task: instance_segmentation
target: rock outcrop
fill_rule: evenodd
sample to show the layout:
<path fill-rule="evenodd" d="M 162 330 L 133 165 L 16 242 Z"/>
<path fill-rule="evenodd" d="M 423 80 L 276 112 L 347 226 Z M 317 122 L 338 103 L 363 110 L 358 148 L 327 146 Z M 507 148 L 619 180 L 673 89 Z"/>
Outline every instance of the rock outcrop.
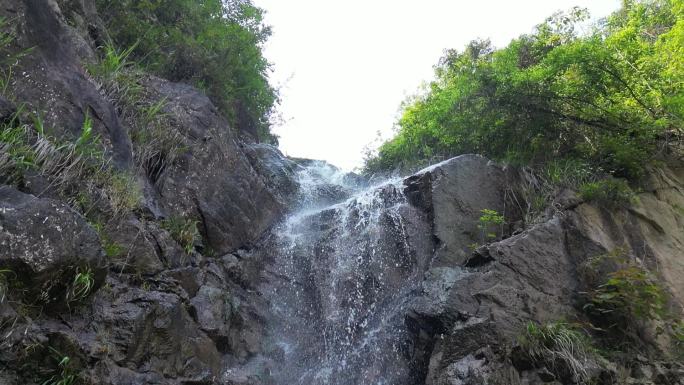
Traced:
<path fill-rule="evenodd" d="M 452 213 L 447 208 L 458 207 L 458 218 L 434 216 L 433 225 L 436 244 L 436 265 L 427 273 L 422 296 L 418 297 L 412 318 L 417 325 L 427 325 L 423 333 L 434 332 L 434 346 L 430 354 L 426 384 L 506 384 L 567 383 L 572 380 L 514 363 L 516 353 L 510 351 L 530 320 L 539 324 L 564 320 L 580 320 L 585 318 L 578 306 L 578 298 L 584 288 L 579 268 L 589 259 L 619 249 L 642 262 L 657 274 L 669 291 L 672 311 L 681 318 L 684 301 L 681 290 L 681 267 L 684 262 L 681 258 L 683 229 L 681 211 L 684 168 L 678 163 L 653 171 L 645 189 L 631 207 L 610 209 L 573 198 L 574 204 L 551 212 L 545 220 L 525 230 L 478 248 L 463 260 L 464 249 L 448 249 L 449 245 L 463 246 L 474 239 L 472 235 L 479 208 L 497 207 L 499 211 L 508 203 L 504 199 L 504 189 L 515 184 L 516 173 L 506 173 L 494 165 L 472 166 L 472 159 L 460 157 L 407 179 L 409 191 L 421 191 L 416 202 L 428 212 Z M 645 381 L 637 383 L 658 383 L 663 375 L 668 379 L 664 383 L 680 384 L 684 377 L 683 367 L 677 365 L 664 369 L 656 363 L 640 379 L 621 377 L 613 371 L 604 375 L 606 383 L 631 383 L 621 381 Z M 480 169 L 468 178 L 459 178 L 457 173 L 439 170 L 445 166 L 451 169 L 465 168 L 462 173 Z M 461 191 L 469 191 L 470 201 L 464 200 Z M 451 263 L 443 264 L 444 255 L 452 256 Z M 442 233 L 445 223 L 452 231 Z M 659 342 L 651 341 L 654 350 Z M 661 349 L 671 351 L 667 344 Z M 424 204 L 430 200 L 438 204 Z M 519 218 L 507 218 L 514 222 Z"/>
<path fill-rule="evenodd" d="M 13 283 L 22 288 L 21 299 L 29 305 L 40 301 L 51 307 L 62 306 L 68 301 L 72 283 L 77 273 L 91 273 L 93 290 L 102 285 L 106 272 L 107 264 L 96 233 L 79 214 L 63 203 L 47 199 L 41 199 L 20 192 L 10 187 L 2 186 L 0 190 L 0 265 L 7 271 L 3 274 L 11 274 Z"/>

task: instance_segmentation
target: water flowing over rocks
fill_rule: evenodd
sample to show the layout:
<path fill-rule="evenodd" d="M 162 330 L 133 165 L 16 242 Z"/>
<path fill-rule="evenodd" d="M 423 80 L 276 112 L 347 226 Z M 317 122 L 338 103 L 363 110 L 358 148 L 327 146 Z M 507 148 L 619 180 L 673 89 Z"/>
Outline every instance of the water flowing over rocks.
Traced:
<path fill-rule="evenodd" d="M 520 213 L 507 198 L 521 175 L 514 170 L 501 168 L 481 157 L 468 154 L 436 165 L 405 179 L 358 190 L 350 198 L 322 208 L 315 201 L 295 212 L 276 228 L 249 255 L 264 264 L 259 290 L 270 305 L 266 319 L 266 355 L 273 360 L 272 382 L 276 384 L 530 384 L 569 381 L 538 368 L 511 363 L 511 349 L 528 321 L 551 322 L 577 314 L 576 299 L 582 284 L 576 269 L 589 257 L 609 252 L 619 245 L 631 245 L 636 256 L 650 263 L 671 266 L 662 278 L 670 285 L 676 305 L 681 308 L 680 283 L 667 278 L 682 265 L 672 248 L 663 252 L 649 251 L 649 245 L 662 245 L 661 236 L 674 248 L 681 247 L 682 226 L 657 226 L 636 207 L 610 212 L 571 197 L 564 198 L 571 209 L 549 212 L 545 219 L 522 232 L 513 225 L 502 228 L 498 239 L 474 250 L 471 245 L 481 242 L 478 220 L 482 209 L 494 209 L 506 215 L 507 223 L 521 223 Z M 653 184 L 663 201 L 655 204 L 653 192 L 641 194 L 640 204 L 663 205 L 661 220 L 681 221 L 667 212 L 681 203 L 681 185 L 682 166 L 666 170 Z M 667 378 L 681 379 L 681 367 L 672 367 Z"/>

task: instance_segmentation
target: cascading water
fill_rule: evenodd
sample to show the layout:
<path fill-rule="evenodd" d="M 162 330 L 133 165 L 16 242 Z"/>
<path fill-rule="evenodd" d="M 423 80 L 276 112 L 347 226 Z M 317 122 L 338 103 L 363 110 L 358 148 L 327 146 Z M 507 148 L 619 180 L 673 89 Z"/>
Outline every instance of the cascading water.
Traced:
<path fill-rule="evenodd" d="M 430 236 L 425 228 L 415 224 L 423 223 L 420 212 L 407 203 L 399 180 L 374 187 L 360 187 L 339 171 L 324 163 L 311 163 L 299 171 L 300 187 L 300 207 L 275 229 L 260 250 L 268 265 L 264 273 L 270 277 L 261 291 L 270 303 L 272 313 L 269 317 L 269 342 L 277 354 L 273 360 L 281 363 L 272 373 L 275 385 L 353 384 L 388 385 L 412 384 L 410 359 L 412 348 L 404 318 L 408 294 L 417 288 L 429 261 L 432 246 L 424 243 Z"/>

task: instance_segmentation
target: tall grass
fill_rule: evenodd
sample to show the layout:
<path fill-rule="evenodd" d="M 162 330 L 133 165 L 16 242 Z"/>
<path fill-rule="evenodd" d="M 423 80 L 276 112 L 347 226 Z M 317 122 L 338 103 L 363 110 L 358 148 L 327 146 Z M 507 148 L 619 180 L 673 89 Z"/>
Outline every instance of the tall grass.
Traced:
<path fill-rule="evenodd" d="M 30 170 L 48 179 L 49 183 L 48 188 L 53 188 L 59 190 L 75 183 L 87 173 L 106 168 L 107 163 L 104 156 L 104 149 L 98 136 L 94 135 L 92 129 L 92 120 L 86 115 L 80 134 L 73 142 L 62 142 L 47 134 L 42 120 L 38 115 L 34 115 L 33 124 L 19 124 L 20 110 L 11 121 L 2 125 L 0 132 L 0 175 L 4 176 L 7 183 L 20 183 L 25 173 Z"/>
<path fill-rule="evenodd" d="M 580 384 L 589 384 L 590 376 L 587 370 L 587 365 L 594 354 L 587 337 L 581 332 L 574 329 L 572 325 L 564 322 L 557 322 L 540 325 L 530 322 L 519 339 L 520 344 L 532 359 L 548 367 L 555 373 L 567 372 L 572 377 L 574 382 Z"/>
<path fill-rule="evenodd" d="M 174 162 L 179 153 L 183 150 L 183 139 L 180 133 L 171 127 L 164 110 L 167 104 L 167 99 L 158 97 L 150 94 L 140 82 L 144 73 L 129 58 L 136 47 L 137 43 L 126 49 L 119 52 L 111 43 L 103 47 L 101 61 L 97 64 L 88 67 L 90 74 L 99 82 L 101 90 L 117 107 L 122 120 L 130 127 L 130 135 L 134 146 L 133 150 L 134 160 L 137 167 L 146 174 L 153 183 L 157 181 L 168 165 Z"/>

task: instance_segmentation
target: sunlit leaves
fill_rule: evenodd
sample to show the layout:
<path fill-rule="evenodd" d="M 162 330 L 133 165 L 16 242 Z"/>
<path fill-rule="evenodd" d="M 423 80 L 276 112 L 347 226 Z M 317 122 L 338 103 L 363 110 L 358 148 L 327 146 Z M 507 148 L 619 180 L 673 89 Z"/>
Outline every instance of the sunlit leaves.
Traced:
<path fill-rule="evenodd" d="M 535 33 L 521 36 L 502 49 L 494 50 L 487 40 L 474 41 L 462 52 L 448 49 L 436 69 L 436 78 L 430 85 L 427 94 L 407 105 L 398 123 L 398 135 L 379 149 L 379 156 L 366 164 L 369 171 L 419 165 L 435 158 L 473 152 L 513 163 L 540 164 L 559 158 L 578 158 L 614 175 L 631 178 L 638 177 L 655 153 L 656 144 L 668 130 L 681 131 L 684 117 L 684 28 L 682 0 L 625 1 L 625 7 L 598 25 L 590 35 L 578 36 L 576 26 L 587 18 L 585 10 L 576 8 L 567 13 L 555 14 L 537 27 Z"/>

